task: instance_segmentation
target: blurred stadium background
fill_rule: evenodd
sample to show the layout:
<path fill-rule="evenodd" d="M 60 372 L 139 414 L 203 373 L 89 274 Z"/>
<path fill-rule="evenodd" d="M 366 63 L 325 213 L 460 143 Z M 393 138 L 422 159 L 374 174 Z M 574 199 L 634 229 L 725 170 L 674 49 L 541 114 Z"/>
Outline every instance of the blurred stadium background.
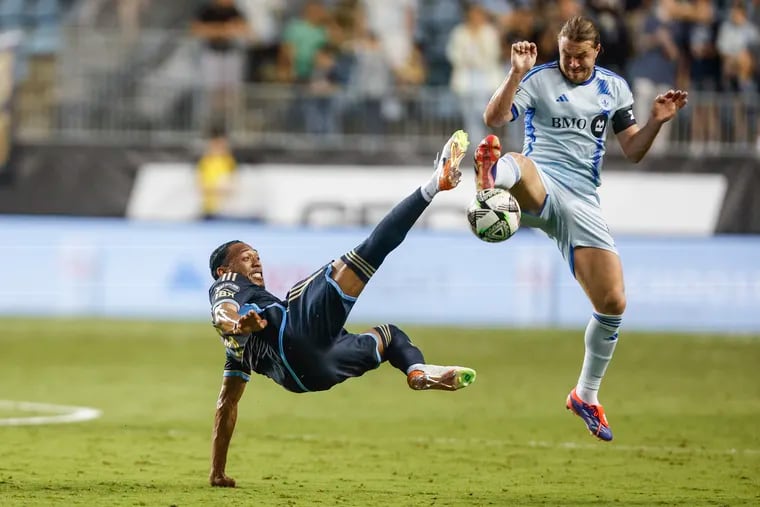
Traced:
<path fill-rule="evenodd" d="M 732 505 L 760 503 L 760 372 L 760 166 L 760 106 L 758 102 L 760 1 L 754 0 L 478 0 L 337 0 L 316 2 L 271 0 L 0 0 L 0 326 L 0 495 L 3 505 L 213 505 L 240 500 L 263 505 L 420 505 L 639 504 Z M 643 163 L 628 164 L 611 136 L 599 194 L 625 266 L 628 300 L 624 335 L 603 394 L 618 441 L 609 447 L 596 446 L 562 410 L 563 397 L 576 378 L 582 355 L 581 331 L 591 311 L 551 241 L 527 229 L 502 246 L 480 243 L 467 231 L 463 211 L 475 187 L 468 177 L 459 189 L 436 200 L 403 246 L 384 265 L 352 313 L 351 326 L 388 321 L 412 326 L 430 361 L 469 363 L 481 373 L 474 387 L 449 398 L 408 394 L 390 367 L 311 399 L 290 395 L 257 379 L 243 402 L 228 471 L 244 486 L 237 492 L 217 492 L 205 487 L 209 434 L 224 353 L 208 323 L 208 254 L 218 243 L 237 237 L 260 249 L 270 290 L 281 297 L 292 283 L 357 244 L 385 211 L 427 177 L 435 154 L 452 131 L 465 127 L 475 144 L 487 131 L 478 117 L 494 88 L 509 69 L 509 43 L 527 38 L 539 44 L 539 63 L 556 59 L 555 35 L 564 20 L 581 12 L 597 20 L 605 49 L 598 62 L 629 79 L 642 124 L 652 96 L 673 86 L 689 90 L 689 105 L 664 132 Z M 30 426 L 29 415 L 46 418 L 71 406 L 99 409 L 100 419 L 71 426 Z M 496 131 L 508 149 L 520 150 L 523 125 L 513 124 Z"/>

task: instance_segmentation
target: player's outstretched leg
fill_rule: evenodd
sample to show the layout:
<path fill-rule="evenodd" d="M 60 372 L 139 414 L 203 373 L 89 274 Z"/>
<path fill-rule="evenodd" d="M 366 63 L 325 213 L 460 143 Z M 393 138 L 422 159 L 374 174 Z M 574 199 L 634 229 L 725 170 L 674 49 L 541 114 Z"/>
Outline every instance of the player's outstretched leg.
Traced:
<path fill-rule="evenodd" d="M 452 135 L 445 145 L 435 165 L 435 170 L 430 180 L 398 204 L 381 220 L 367 239 L 358 246 L 340 258 L 366 284 L 390 252 L 400 245 L 416 221 L 439 191 L 451 190 L 457 186 L 461 177 L 459 166 L 467 150 L 469 143 L 465 131 L 459 130 Z"/>
<path fill-rule="evenodd" d="M 474 369 L 458 366 L 440 366 L 425 363 L 423 354 L 411 341 L 406 333 L 394 325 L 388 324 L 374 328 L 374 332 L 378 333 L 382 341 L 384 352 L 384 359 L 388 360 L 390 364 L 407 375 L 407 382 L 409 387 L 414 390 L 440 390 L 453 391 L 466 387 L 475 381 L 476 373 Z"/>

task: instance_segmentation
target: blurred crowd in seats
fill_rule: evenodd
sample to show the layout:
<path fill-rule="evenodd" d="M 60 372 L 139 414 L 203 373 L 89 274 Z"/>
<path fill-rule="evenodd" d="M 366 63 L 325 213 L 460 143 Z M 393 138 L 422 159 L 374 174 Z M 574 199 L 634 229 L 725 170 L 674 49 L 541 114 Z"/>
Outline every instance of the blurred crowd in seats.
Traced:
<path fill-rule="evenodd" d="M 597 63 L 627 78 L 637 98 L 639 121 L 646 121 L 652 97 L 668 88 L 679 87 L 699 92 L 727 92 L 748 96 L 757 94 L 760 0 L 557 0 L 379 0 L 285 1 L 281 0 L 209 0 L 198 9 L 191 32 L 203 41 L 205 49 L 201 61 L 206 83 L 221 97 L 244 83 L 271 82 L 301 84 L 310 91 L 303 104 L 305 129 L 316 132 L 334 133 L 341 129 L 334 98 L 339 91 L 347 91 L 378 117 L 377 130 L 382 133 L 383 123 L 400 115 L 398 97 L 416 86 L 450 86 L 467 129 L 476 139 L 484 133 L 480 114 L 490 95 L 508 70 L 510 43 L 519 40 L 534 40 L 539 46 L 538 64 L 558 58 L 556 36 L 564 20 L 580 14 L 592 17 L 600 28 L 603 50 Z M 703 111 L 709 117 L 717 111 Z M 710 121 L 697 128 L 709 128 Z"/>
<path fill-rule="evenodd" d="M 139 40 L 142 26 L 169 28 L 196 39 L 200 49 L 197 64 L 204 105 L 210 118 L 239 107 L 241 90 L 261 83 L 292 84 L 299 90 L 292 107 L 294 128 L 327 135 L 350 131 L 350 109 L 359 106 L 366 132 L 381 134 L 405 118 L 409 106 L 405 99 L 427 89 L 446 89 L 452 100 L 435 100 L 436 116 L 456 115 L 475 139 L 485 132 L 480 115 L 493 90 L 508 71 L 510 44 L 518 40 L 534 40 L 539 46 L 538 64 L 557 59 L 556 33 L 567 18 L 581 14 L 594 18 L 600 30 L 603 50 L 597 63 L 627 78 L 636 96 L 638 122 L 646 121 L 652 97 L 673 86 L 687 89 L 695 95 L 689 113 L 699 118 L 688 123 L 692 139 L 724 139 L 727 128 L 733 138 L 754 137 L 758 75 L 760 0 L 395 0 L 184 0 L 173 7 L 186 15 L 180 26 L 170 14 L 172 3 L 155 0 L 0 0 L 0 27 L 4 30 L 20 29 L 24 34 L 18 67 L 26 113 L 50 110 L 55 78 L 55 56 L 61 43 L 61 28 L 67 21 L 86 27 L 111 17 L 125 42 Z M 697 100 L 715 93 L 726 94 L 730 101 Z M 164 12 L 162 23 L 153 22 Z"/>

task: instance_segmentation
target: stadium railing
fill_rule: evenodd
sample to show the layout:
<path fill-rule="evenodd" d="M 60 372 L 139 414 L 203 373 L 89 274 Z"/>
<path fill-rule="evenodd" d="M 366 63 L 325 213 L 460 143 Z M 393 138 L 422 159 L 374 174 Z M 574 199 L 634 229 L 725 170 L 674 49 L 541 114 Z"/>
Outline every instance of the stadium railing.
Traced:
<path fill-rule="evenodd" d="M 18 107 L 17 134 L 25 142 L 66 143 L 93 142 L 102 145 L 177 145 L 197 140 L 209 124 L 208 95 L 202 86 L 198 68 L 199 44 L 184 32 L 146 31 L 128 47 L 118 35 L 92 31 L 88 33 L 69 28 L 65 30 L 64 41 L 58 60 L 55 100 L 45 121 L 39 121 L 39 115 L 26 117 L 24 107 Z M 457 98 L 447 87 L 406 87 L 380 98 L 371 98 L 347 85 L 328 97 L 310 95 L 308 88 L 274 83 L 242 84 L 223 112 L 232 140 L 249 147 L 273 147 L 293 149 L 347 149 L 371 152 L 390 149 L 424 151 L 436 150 L 442 138 L 463 125 Z M 666 149 L 660 153 L 699 156 L 707 154 L 744 157 L 758 153 L 760 110 L 757 94 L 749 95 L 690 92 L 690 106 L 673 121 Z M 510 149 L 519 149 L 521 124 L 517 123 L 504 128 L 501 133 Z M 611 152 L 618 150 L 616 142 L 607 144 Z"/>

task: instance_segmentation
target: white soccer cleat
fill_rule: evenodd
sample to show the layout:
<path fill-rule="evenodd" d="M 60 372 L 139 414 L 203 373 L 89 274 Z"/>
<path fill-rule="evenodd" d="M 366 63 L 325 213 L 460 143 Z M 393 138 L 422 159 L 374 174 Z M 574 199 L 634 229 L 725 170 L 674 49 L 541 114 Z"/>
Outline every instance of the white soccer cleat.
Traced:
<path fill-rule="evenodd" d="M 459 166 L 467 151 L 469 144 L 468 136 L 466 132 L 462 130 L 457 130 L 449 139 L 444 146 L 440 155 L 435 164 L 438 177 L 438 190 L 450 190 L 454 188 L 458 185 L 461 178 L 461 174 Z"/>
<path fill-rule="evenodd" d="M 431 390 L 429 389 L 452 391 L 464 388 L 471 384 L 475 381 L 476 375 L 475 370 L 469 368 L 458 366 L 440 366 L 427 364 L 422 366 L 420 369 L 414 370 L 408 374 L 407 381 L 410 388 L 414 390 Z"/>

